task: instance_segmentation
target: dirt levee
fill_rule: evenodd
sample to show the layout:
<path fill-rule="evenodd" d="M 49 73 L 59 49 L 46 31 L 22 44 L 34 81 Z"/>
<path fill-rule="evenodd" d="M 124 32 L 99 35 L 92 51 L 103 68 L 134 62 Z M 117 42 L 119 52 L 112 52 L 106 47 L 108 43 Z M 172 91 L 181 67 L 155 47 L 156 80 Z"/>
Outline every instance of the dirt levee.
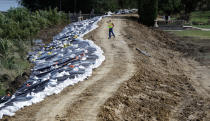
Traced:
<path fill-rule="evenodd" d="M 124 31 L 121 25 L 124 24 L 123 20 L 117 19 L 112 19 L 116 26 L 114 30 L 117 37 L 116 38 L 108 39 L 108 32 L 107 21 L 111 18 L 104 18 L 100 23 L 100 27 L 91 33 L 87 35 L 86 39 L 87 38 L 92 40 L 103 49 L 106 59 L 104 63 L 99 68 L 94 71 L 92 76 L 88 79 L 73 86 L 67 88 L 58 95 L 50 96 L 40 103 L 25 108 L 17 112 L 15 116 L 5 118 L 11 121 L 54 121 L 58 120 L 67 121 L 71 121 L 79 120 L 86 121 L 88 120 L 93 121 L 97 119 L 97 115 L 100 109 L 100 106 L 102 106 L 108 98 L 112 96 L 124 81 L 129 80 L 133 76 L 135 71 L 134 60 L 134 55 L 132 50 L 128 46 L 125 40 L 126 38 L 122 36 Z"/>
<path fill-rule="evenodd" d="M 137 70 L 136 74 L 129 80 L 123 83 L 122 85 L 115 95 L 106 101 L 105 105 L 101 107 L 101 111 L 98 117 L 99 121 L 166 121 L 184 121 L 195 120 L 200 121 L 202 120 L 209 121 L 210 117 L 210 99 L 208 95 L 209 88 L 207 87 L 210 85 L 208 75 L 203 69 L 198 70 L 194 69 L 200 65 L 192 57 L 192 46 L 183 42 L 181 43 L 179 39 L 173 40 L 171 36 L 164 32 L 150 29 L 141 25 L 135 19 L 126 19 L 122 25 L 125 31 L 123 36 L 127 38 L 126 41 L 131 49 L 135 52 L 135 58 Z M 145 54 L 135 50 L 138 48 L 151 56 L 152 57 L 145 56 Z M 200 78 L 196 77 L 202 73 Z M 200 74 L 196 73 L 200 71 Z"/>
<path fill-rule="evenodd" d="M 195 54 L 189 53 L 188 51 L 192 50 L 193 46 L 184 42 L 180 43 L 179 39 L 175 40 L 171 39 L 170 35 L 160 31 L 150 29 L 138 23 L 136 16 L 124 15 L 126 16 L 114 16 L 109 18 L 105 18 L 99 23 L 99 27 L 85 37 L 92 40 L 104 50 L 104 54 L 106 58 L 105 62 L 99 68 L 95 69 L 92 76 L 86 80 L 63 90 L 59 95 L 54 95 L 47 98 L 39 104 L 36 104 L 18 111 L 14 117 L 5 117 L 5 120 L 14 121 L 92 121 L 96 120 L 103 121 L 190 121 L 209 121 L 210 117 L 210 102 L 209 93 L 210 89 L 209 70 L 208 65 L 202 65 L 193 59 Z M 114 30 L 117 38 L 108 39 L 108 32 L 107 21 L 111 19 L 115 25 Z M 203 52 L 209 51 L 208 49 L 197 49 Z"/>

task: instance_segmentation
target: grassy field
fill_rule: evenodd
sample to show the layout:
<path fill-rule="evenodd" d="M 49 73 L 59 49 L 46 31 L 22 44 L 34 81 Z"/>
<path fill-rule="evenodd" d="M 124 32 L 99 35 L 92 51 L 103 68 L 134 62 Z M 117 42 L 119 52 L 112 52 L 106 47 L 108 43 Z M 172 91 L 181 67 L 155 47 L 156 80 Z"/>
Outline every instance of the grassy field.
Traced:
<path fill-rule="evenodd" d="M 194 25 L 192 26 L 197 27 L 205 29 L 210 29 L 210 25 Z"/>
<path fill-rule="evenodd" d="M 190 19 L 190 23 L 192 23 L 192 25 L 196 27 L 210 29 L 210 11 L 195 11 L 197 12 L 192 12 L 191 15 Z"/>
<path fill-rule="evenodd" d="M 189 24 L 185 24 L 191 26 L 192 24 L 192 26 L 206 29 L 210 29 L 210 11 L 194 11 L 196 12 L 192 12 L 190 18 L 190 22 Z M 174 33 L 179 36 L 194 37 L 202 38 L 206 38 L 210 39 L 210 31 L 206 31 L 194 30 L 186 30 L 182 31 L 171 31 L 171 33 Z"/>
<path fill-rule="evenodd" d="M 194 30 L 186 30 L 182 31 L 175 31 L 171 32 L 174 33 L 179 36 L 194 37 L 196 37 L 204 39 L 210 39 L 210 31 L 206 31 Z"/>
<path fill-rule="evenodd" d="M 197 12 L 192 12 L 190 19 L 191 22 L 201 23 L 206 24 L 210 21 L 210 11 L 195 11 Z"/>

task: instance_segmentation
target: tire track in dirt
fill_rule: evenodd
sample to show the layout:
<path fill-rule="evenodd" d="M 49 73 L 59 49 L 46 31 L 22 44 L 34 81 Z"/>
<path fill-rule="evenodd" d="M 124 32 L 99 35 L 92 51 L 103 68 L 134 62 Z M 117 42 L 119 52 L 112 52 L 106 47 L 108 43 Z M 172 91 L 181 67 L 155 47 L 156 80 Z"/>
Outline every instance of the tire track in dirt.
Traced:
<path fill-rule="evenodd" d="M 110 71 L 102 79 L 97 81 L 97 82 L 86 89 L 79 97 L 79 101 L 75 102 L 71 108 L 69 108 L 68 113 L 65 117 L 68 117 L 68 121 L 74 121 L 78 120 L 81 121 L 88 120 L 92 121 L 97 120 L 97 115 L 100 108 L 105 102 L 108 98 L 112 96 L 114 92 L 116 92 L 119 87 L 121 83 L 127 80 L 132 76 L 135 69 L 133 64 L 133 55 L 124 39 L 126 39 L 119 35 L 123 34 L 122 33 L 122 29 L 120 24 L 123 24 L 122 20 L 116 19 L 112 19 L 116 26 L 115 30 L 118 35 L 115 39 L 111 40 L 107 40 L 106 36 L 104 34 L 108 35 L 106 27 L 106 21 L 109 19 L 104 19 L 103 22 L 102 27 L 98 29 L 100 30 L 94 36 L 96 40 L 101 40 L 101 44 L 98 44 L 103 47 L 106 46 L 106 48 L 104 48 L 105 52 L 106 60 L 105 65 L 109 65 L 109 67 L 112 67 Z M 99 37 L 105 36 L 105 38 L 101 38 Z M 112 62 L 110 64 L 110 61 L 114 61 Z"/>
<path fill-rule="evenodd" d="M 101 26 L 89 34 L 93 34 L 92 39 L 94 39 L 96 44 L 100 46 L 104 50 L 104 54 L 106 58 L 105 62 L 98 68 L 93 72 L 93 76 L 88 79 L 73 86 L 67 88 L 58 95 L 54 95 L 47 98 L 43 101 L 41 103 L 37 104 L 27 107 L 22 110 L 17 112 L 17 114 L 13 117 L 8 117 L 8 121 L 62 121 L 69 121 L 74 120 L 72 121 L 78 120 L 83 121 L 92 120 L 90 121 L 96 120 L 100 107 L 104 104 L 107 99 L 112 96 L 122 83 L 132 77 L 135 71 L 135 67 L 133 63 L 133 52 L 129 48 L 127 44 L 124 40 L 125 38 L 121 35 L 123 31 L 121 25 L 123 21 L 119 19 L 112 18 L 115 25 L 115 30 L 117 37 L 112 39 L 108 40 L 108 36 L 107 22 L 110 18 L 105 18 L 100 22 Z"/>

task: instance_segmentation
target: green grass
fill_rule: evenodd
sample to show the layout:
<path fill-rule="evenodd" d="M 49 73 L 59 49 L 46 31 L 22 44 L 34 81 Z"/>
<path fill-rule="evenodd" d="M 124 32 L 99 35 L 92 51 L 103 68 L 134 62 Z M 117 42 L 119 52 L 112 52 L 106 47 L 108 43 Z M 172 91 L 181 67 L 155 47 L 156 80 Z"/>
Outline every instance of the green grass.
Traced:
<path fill-rule="evenodd" d="M 193 25 L 193 26 L 206 29 L 210 29 L 210 25 Z"/>
<path fill-rule="evenodd" d="M 0 96 L 2 96 L 6 94 L 5 91 L 5 89 L 3 89 L 3 85 L 0 81 Z"/>
<path fill-rule="evenodd" d="M 67 20 L 66 17 L 67 17 L 66 14 L 61 12 L 57 11 L 57 9 L 49 9 L 49 11 L 39 10 L 41 11 L 30 12 L 28 9 L 24 8 L 17 8 L 13 9 L 10 9 L 6 14 L 2 14 L 0 11 L 0 37 L 4 39 L 10 39 L 15 40 L 13 39 L 29 40 L 35 36 L 41 29 L 45 28 L 61 23 L 65 20 Z"/>
<path fill-rule="evenodd" d="M 194 37 L 202 38 L 206 38 L 210 39 L 210 31 L 206 31 L 194 30 L 186 30 L 182 31 L 172 31 L 172 33 L 174 33 L 179 36 Z"/>
<path fill-rule="evenodd" d="M 210 11 L 195 11 L 197 12 L 193 12 L 191 13 L 190 22 L 195 23 L 200 23 L 207 24 L 210 19 Z"/>
<path fill-rule="evenodd" d="M 0 96 L 2 96 L 6 94 L 5 91 L 6 90 L 0 89 Z"/>

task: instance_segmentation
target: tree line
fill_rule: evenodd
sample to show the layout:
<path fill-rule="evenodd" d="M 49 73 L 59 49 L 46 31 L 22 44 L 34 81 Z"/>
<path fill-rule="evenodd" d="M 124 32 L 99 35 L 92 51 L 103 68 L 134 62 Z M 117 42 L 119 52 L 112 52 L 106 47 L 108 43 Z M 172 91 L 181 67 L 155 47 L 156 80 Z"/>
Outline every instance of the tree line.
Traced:
<path fill-rule="evenodd" d="M 57 8 L 62 11 L 69 12 L 77 12 L 82 11 L 82 13 L 89 13 L 94 9 L 95 13 L 104 13 L 108 11 L 115 11 L 119 9 L 128 8 L 139 8 L 140 20 L 143 24 L 150 25 L 151 25 L 155 22 L 152 20 L 156 19 L 158 13 L 159 14 L 169 16 L 172 14 L 180 14 L 181 18 L 180 19 L 190 20 L 189 19 L 190 13 L 195 10 L 210 10 L 210 0 L 32 0 L 21 0 L 21 4 L 26 7 L 33 11 L 34 11 L 38 9 L 46 9 L 53 8 L 51 9 Z M 151 23 L 150 21 L 151 18 Z"/>
<path fill-rule="evenodd" d="M 125 8 L 136 8 L 138 7 L 138 3 L 142 4 L 143 3 L 149 2 L 152 0 L 32 0 L 21 0 L 20 3 L 24 6 L 28 8 L 33 11 L 35 10 L 46 9 L 53 8 L 51 9 L 57 8 L 63 11 L 79 12 L 80 10 L 85 13 L 89 13 L 93 8 L 97 11 L 95 12 L 101 13 L 109 11 L 114 11 L 118 9 Z M 204 10 L 210 10 L 210 0 L 157 0 L 158 2 L 158 7 L 159 11 L 166 13 L 164 14 L 169 14 L 176 13 L 181 11 L 185 11 L 187 13 L 195 9 Z"/>
<path fill-rule="evenodd" d="M 104 13 L 108 11 L 116 11 L 117 9 L 124 8 L 137 8 L 137 1 L 139 0 L 32 0 L 22 0 L 21 3 L 24 6 L 28 8 L 33 11 L 39 9 L 46 9 L 53 8 L 51 9 L 57 8 L 62 11 L 69 12 L 77 12 L 82 11 L 82 13 L 90 13 L 93 8 L 96 13 Z"/>
<path fill-rule="evenodd" d="M 153 26 L 154 25 L 154 21 L 156 18 L 158 14 L 162 14 L 166 16 L 169 16 L 173 14 L 178 14 L 180 15 L 180 19 L 183 19 L 188 21 L 190 17 L 190 13 L 196 10 L 210 10 L 210 0 L 139 0 L 138 5 L 140 18 L 140 22 L 144 24 L 149 26 Z"/>

